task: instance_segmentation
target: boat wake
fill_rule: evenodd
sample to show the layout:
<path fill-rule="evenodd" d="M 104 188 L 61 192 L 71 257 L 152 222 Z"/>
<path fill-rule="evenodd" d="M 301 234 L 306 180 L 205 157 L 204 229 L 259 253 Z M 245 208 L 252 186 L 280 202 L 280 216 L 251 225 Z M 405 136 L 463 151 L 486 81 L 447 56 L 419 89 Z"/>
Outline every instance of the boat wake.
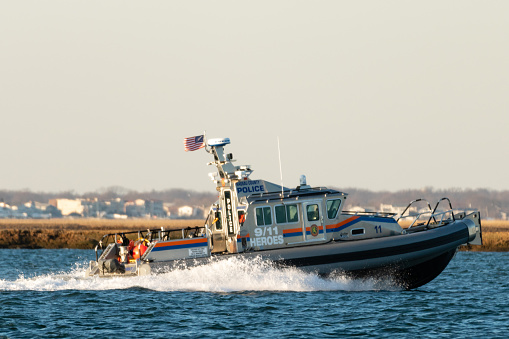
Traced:
<path fill-rule="evenodd" d="M 307 273 L 294 268 L 276 268 L 270 263 L 259 258 L 251 259 L 240 258 L 236 257 L 209 263 L 210 264 L 188 268 L 184 267 L 168 272 L 156 272 L 148 276 L 101 278 L 97 277 L 85 277 L 85 267 L 80 265 L 68 272 L 59 272 L 27 278 L 21 274 L 16 280 L 0 280 L 0 291 L 21 291 L 25 290 L 40 291 L 81 290 L 109 290 L 135 288 L 143 288 L 155 291 L 193 291 L 223 293 L 230 293 L 250 291 L 306 292 L 315 291 L 358 291 L 399 290 L 390 280 L 380 280 L 370 279 L 364 280 L 348 278 L 338 272 L 326 278 L 313 273 Z"/>

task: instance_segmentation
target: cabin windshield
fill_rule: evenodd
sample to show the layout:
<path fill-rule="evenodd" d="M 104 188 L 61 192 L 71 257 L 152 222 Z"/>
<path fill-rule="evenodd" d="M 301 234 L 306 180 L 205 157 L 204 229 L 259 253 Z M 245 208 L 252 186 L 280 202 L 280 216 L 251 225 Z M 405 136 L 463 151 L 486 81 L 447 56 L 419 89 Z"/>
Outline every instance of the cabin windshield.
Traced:
<path fill-rule="evenodd" d="M 339 208 L 341 204 L 341 199 L 336 199 L 332 200 L 328 200 L 327 203 L 327 214 L 329 219 L 335 219 L 337 215 Z"/>

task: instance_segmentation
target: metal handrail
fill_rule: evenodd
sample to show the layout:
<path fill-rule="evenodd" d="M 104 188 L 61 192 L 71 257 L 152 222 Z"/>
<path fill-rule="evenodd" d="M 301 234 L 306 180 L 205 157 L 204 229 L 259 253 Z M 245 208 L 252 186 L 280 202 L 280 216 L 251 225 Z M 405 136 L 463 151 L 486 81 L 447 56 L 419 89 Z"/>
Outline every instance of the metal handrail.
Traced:
<path fill-rule="evenodd" d="M 449 202 L 449 206 L 452 216 L 454 222 L 455 220 L 455 218 L 451 202 L 449 198 L 445 197 L 441 199 L 437 202 L 437 203 L 433 211 L 432 215 L 434 214 L 437 209 L 439 205 L 442 201 L 447 200 Z M 427 223 L 427 227 L 428 226 L 431 220 L 431 217 L 430 217 Z M 436 223 L 436 218 L 435 221 Z"/>
<path fill-rule="evenodd" d="M 169 238 L 171 232 L 182 232 L 182 239 L 190 235 L 193 230 L 195 235 L 197 234 L 198 230 L 203 229 L 206 235 L 208 236 L 208 229 L 207 225 L 203 226 L 187 227 L 176 229 L 171 230 L 157 229 L 147 229 L 145 235 L 144 234 L 145 231 L 138 230 L 134 231 L 120 232 L 105 234 L 98 243 L 95 247 L 96 261 L 98 261 L 99 257 L 98 250 L 101 249 L 101 255 L 107 247 L 103 247 L 103 243 L 108 245 L 109 239 L 111 236 L 115 243 L 117 242 L 117 236 L 120 235 L 138 234 L 138 238 L 149 238 L 150 242 L 152 239 L 152 235 L 157 233 L 159 240 L 164 238 L 165 233 Z"/>
<path fill-rule="evenodd" d="M 421 216 L 429 214 L 430 215 L 427 222 L 426 221 L 426 226 L 429 226 L 432 218 L 437 225 L 441 225 L 444 221 L 445 214 L 451 213 L 453 221 L 455 221 L 454 213 L 451 202 L 448 198 L 444 197 L 438 201 L 434 209 L 431 209 L 431 205 L 424 199 L 418 199 L 411 202 L 405 209 L 401 214 L 396 221 L 398 222 L 400 219 L 411 218 L 416 217 L 413 221 L 407 229 L 407 230 L 414 226 L 414 225 L 421 217 Z M 430 211 L 427 211 L 411 215 L 404 216 L 403 214 L 409 209 L 412 204 L 419 201 L 425 201 L 427 204 Z M 436 211 L 438 207 L 443 200 L 447 200 L 449 203 L 449 209 L 445 211 L 439 212 L 437 213 Z M 436 218 L 440 216 L 440 220 L 438 223 Z"/>
<path fill-rule="evenodd" d="M 430 211 L 423 212 L 416 214 L 404 216 L 403 215 L 400 219 L 410 218 L 415 217 L 414 221 L 413 221 L 407 229 L 407 230 L 414 226 L 415 223 L 419 220 L 421 216 L 425 215 L 430 214 L 430 219 L 433 218 L 436 220 L 437 217 L 441 216 L 437 224 L 440 225 L 443 223 L 445 215 L 449 213 L 452 213 L 452 210 L 448 210 L 444 211 L 432 214 L 432 212 Z M 426 224 L 427 227 L 430 224 Z"/>
<path fill-rule="evenodd" d="M 400 217 L 395 221 L 399 221 L 399 219 L 403 217 L 404 213 L 411 207 L 411 205 L 417 202 L 424 201 L 426 202 L 430 211 L 432 210 L 431 207 L 430 203 L 427 200 L 420 198 L 409 203 L 407 207 L 405 209 L 400 215 Z"/>
<path fill-rule="evenodd" d="M 423 212 L 415 214 L 405 216 L 401 216 L 396 220 L 398 221 L 401 219 L 411 218 L 415 218 L 408 228 L 406 229 L 410 229 L 421 217 L 422 216 L 427 214 L 431 214 L 431 211 L 425 211 L 427 212 Z"/>

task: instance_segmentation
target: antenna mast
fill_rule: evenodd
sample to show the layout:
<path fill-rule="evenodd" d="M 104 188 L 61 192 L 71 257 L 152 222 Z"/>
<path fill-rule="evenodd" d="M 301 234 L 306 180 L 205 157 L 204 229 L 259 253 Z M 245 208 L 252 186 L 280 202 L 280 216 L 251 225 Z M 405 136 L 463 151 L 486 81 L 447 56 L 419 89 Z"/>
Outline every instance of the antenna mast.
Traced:
<path fill-rule="evenodd" d="M 279 135 L 277 138 L 278 144 L 278 148 L 279 166 L 280 170 L 281 186 L 281 198 L 285 197 L 284 196 L 284 192 L 283 177 L 282 169 L 281 158 L 280 146 Z"/>

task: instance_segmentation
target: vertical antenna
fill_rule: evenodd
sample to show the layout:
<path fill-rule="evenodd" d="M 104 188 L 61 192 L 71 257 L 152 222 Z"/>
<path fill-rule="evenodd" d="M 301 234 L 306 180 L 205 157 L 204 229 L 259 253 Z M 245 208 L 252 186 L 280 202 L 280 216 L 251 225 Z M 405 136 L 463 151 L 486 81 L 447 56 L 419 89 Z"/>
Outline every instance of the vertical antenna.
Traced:
<path fill-rule="evenodd" d="M 281 194 L 281 198 L 285 197 L 284 196 L 284 191 L 283 178 L 282 169 L 281 158 L 280 145 L 279 136 L 277 137 L 278 145 L 278 149 L 279 165 L 280 169 L 281 187 L 282 192 Z"/>

